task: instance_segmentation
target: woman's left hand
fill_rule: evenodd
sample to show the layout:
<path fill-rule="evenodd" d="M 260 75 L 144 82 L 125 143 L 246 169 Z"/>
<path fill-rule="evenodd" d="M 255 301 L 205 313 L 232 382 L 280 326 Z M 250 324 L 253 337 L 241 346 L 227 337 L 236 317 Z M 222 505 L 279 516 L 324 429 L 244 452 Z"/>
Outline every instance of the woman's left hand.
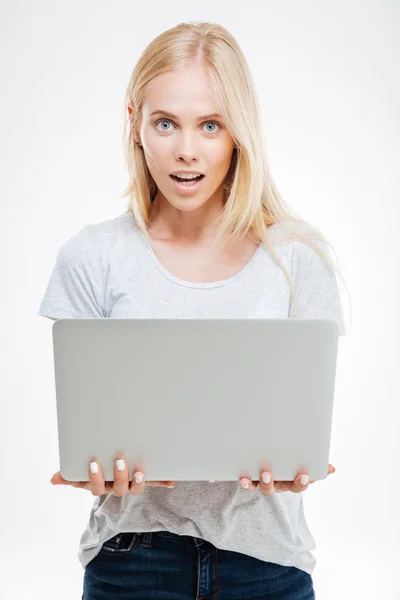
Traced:
<path fill-rule="evenodd" d="M 314 481 L 309 481 L 307 474 L 299 474 L 294 481 L 278 481 L 274 482 L 270 473 L 266 472 L 262 472 L 260 476 L 260 481 L 253 481 L 245 477 L 240 478 L 240 483 L 243 489 L 250 491 L 260 487 L 261 493 L 265 496 L 272 496 L 276 492 L 282 492 L 291 491 L 295 493 L 299 493 L 305 491 L 310 484 L 314 483 Z M 330 463 L 328 466 L 328 475 L 333 474 L 336 470 Z M 268 475 L 270 476 L 270 484 L 263 483 L 263 476 Z M 302 477 L 308 478 L 307 479 L 303 485 L 301 481 Z"/>

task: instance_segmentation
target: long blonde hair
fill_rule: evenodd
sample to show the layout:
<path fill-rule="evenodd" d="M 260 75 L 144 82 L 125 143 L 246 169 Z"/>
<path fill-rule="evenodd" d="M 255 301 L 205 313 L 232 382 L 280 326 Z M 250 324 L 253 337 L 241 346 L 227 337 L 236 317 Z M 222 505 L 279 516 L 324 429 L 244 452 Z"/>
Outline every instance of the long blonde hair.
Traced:
<path fill-rule="evenodd" d="M 236 145 L 224 185 L 226 200 L 219 219 L 220 223 L 216 241 L 227 235 L 229 239 L 239 240 L 254 232 L 264 243 L 286 276 L 298 317 L 303 314 L 290 276 L 275 250 L 268 227 L 276 223 L 282 223 L 281 242 L 301 241 L 315 250 L 341 278 L 347 290 L 347 286 L 340 271 L 338 258 L 331 244 L 317 229 L 290 211 L 274 184 L 269 168 L 262 129 L 260 108 L 252 77 L 246 59 L 234 37 L 221 25 L 210 22 L 185 22 L 165 31 L 152 40 L 142 53 L 130 77 L 124 101 L 124 111 L 125 119 L 123 135 L 124 150 L 130 182 L 121 197 L 129 197 L 126 213 L 133 213 L 138 227 L 148 239 L 149 212 L 158 188 L 148 169 L 142 148 L 135 140 L 134 136 L 141 119 L 141 110 L 147 84 L 156 76 L 201 62 L 207 69 L 212 83 L 216 107 Z M 337 268 L 328 252 L 324 251 L 328 245 L 333 252 L 337 262 Z M 126 119 L 126 113 L 129 105 L 134 106 L 133 116 Z"/>

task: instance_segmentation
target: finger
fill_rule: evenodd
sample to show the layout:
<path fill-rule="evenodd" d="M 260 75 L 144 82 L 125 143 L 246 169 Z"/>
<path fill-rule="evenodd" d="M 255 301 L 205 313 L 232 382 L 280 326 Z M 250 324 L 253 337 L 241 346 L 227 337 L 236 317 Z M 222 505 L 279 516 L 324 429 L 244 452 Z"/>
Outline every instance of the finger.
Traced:
<path fill-rule="evenodd" d="M 70 481 L 64 479 L 61 474 L 59 470 L 58 472 L 54 474 L 50 481 L 51 485 L 66 485 L 71 486 L 77 488 L 85 488 L 85 483 L 87 488 L 88 482 Z"/>
<path fill-rule="evenodd" d="M 93 496 L 99 496 L 105 494 L 105 485 L 103 473 L 102 469 L 99 463 L 98 464 L 94 458 L 90 463 L 88 472 L 89 474 L 90 490 Z"/>
<path fill-rule="evenodd" d="M 304 474 L 299 474 L 295 479 L 292 485 L 291 490 L 291 491 L 295 493 L 299 493 L 304 491 L 309 487 L 310 483 L 309 477 L 307 474 L 303 473 Z"/>
<path fill-rule="evenodd" d="M 336 468 L 332 466 L 334 465 L 329 464 L 328 467 L 328 471 L 327 476 L 336 472 Z M 315 481 L 315 480 L 310 480 L 310 485 L 316 482 Z"/>
<path fill-rule="evenodd" d="M 162 487 L 175 488 L 175 482 L 171 480 L 172 481 L 146 481 L 145 484 L 151 486 L 158 487 L 158 486 Z"/>
<path fill-rule="evenodd" d="M 112 492 L 115 496 L 120 497 L 124 496 L 128 493 L 129 489 L 129 475 L 125 459 L 121 455 L 114 461 L 114 482 L 112 488 Z"/>
<path fill-rule="evenodd" d="M 132 478 L 132 479 L 129 490 L 130 494 L 134 496 L 137 496 L 141 494 L 144 488 L 145 484 L 145 477 L 143 472 L 139 471 L 134 471 Z"/>
<path fill-rule="evenodd" d="M 59 471 L 53 475 L 50 481 L 51 484 L 54 485 L 69 485 L 70 482 L 69 482 L 62 477 L 60 471 Z"/>
<path fill-rule="evenodd" d="M 251 480 L 252 479 L 246 477 L 242 477 L 239 481 L 242 488 L 243 489 L 248 491 L 257 489 L 257 484 Z"/>
<path fill-rule="evenodd" d="M 276 491 L 275 488 L 274 482 L 272 476 L 268 471 L 265 471 L 261 473 L 260 478 L 260 487 L 261 493 L 265 496 L 270 496 L 274 495 Z"/>

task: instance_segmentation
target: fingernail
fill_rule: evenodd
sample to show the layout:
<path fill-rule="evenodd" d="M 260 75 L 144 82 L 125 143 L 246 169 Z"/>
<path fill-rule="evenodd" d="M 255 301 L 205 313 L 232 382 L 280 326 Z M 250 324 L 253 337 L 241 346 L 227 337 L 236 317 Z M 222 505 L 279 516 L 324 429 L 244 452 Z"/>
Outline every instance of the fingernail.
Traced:
<path fill-rule="evenodd" d="M 307 484 L 309 480 L 309 476 L 307 475 L 302 475 L 300 482 L 301 482 L 301 485 L 307 485 Z"/>
<path fill-rule="evenodd" d="M 119 471 L 123 471 L 125 468 L 125 463 L 124 459 L 117 459 L 116 462 L 117 470 Z"/>
<path fill-rule="evenodd" d="M 268 473 L 264 473 L 262 476 L 262 480 L 264 484 L 269 484 L 271 482 L 271 478 L 269 474 Z"/>
<path fill-rule="evenodd" d="M 248 483 L 245 484 L 241 483 L 241 487 L 244 489 L 249 489 L 249 487 L 250 487 Z"/>
<path fill-rule="evenodd" d="M 90 465 L 90 470 L 92 474 L 97 474 L 98 472 L 98 466 L 96 462 L 91 462 Z"/>
<path fill-rule="evenodd" d="M 173 485 L 168 485 L 165 487 L 172 489 L 176 486 Z"/>
<path fill-rule="evenodd" d="M 143 482 L 143 475 L 141 474 L 136 474 L 135 479 L 136 483 L 138 483 L 138 484 Z"/>

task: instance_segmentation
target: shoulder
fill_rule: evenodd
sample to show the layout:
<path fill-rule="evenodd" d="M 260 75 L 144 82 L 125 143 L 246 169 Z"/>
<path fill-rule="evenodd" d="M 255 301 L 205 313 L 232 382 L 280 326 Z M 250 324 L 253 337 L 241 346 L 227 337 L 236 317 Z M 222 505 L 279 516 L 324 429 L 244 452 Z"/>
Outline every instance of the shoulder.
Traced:
<path fill-rule="evenodd" d="M 322 251 L 323 255 L 331 256 L 330 246 L 327 243 L 314 237 L 322 234 L 320 231 L 306 222 L 287 221 L 273 224 L 269 227 L 270 238 L 273 243 L 277 245 L 289 249 L 292 260 L 297 265 L 308 265 L 312 258 L 320 256 L 320 253 L 314 248 L 312 244 Z"/>
<path fill-rule="evenodd" d="M 302 269 L 307 268 L 313 255 L 317 254 L 313 247 L 305 240 L 312 235 L 315 230 L 310 226 L 306 224 L 288 221 L 284 223 L 280 222 L 275 223 L 268 228 L 269 239 L 275 251 L 277 251 L 281 258 L 284 258 L 289 261 L 292 272 Z M 318 246 L 325 252 L 324 243 L 314 241 L 314 244 Z M 299 240 L 298 235 L 305 236 Z"/>
<path fill-rule="evenodd" d="M 113 251 L 115 245 L 123 241 L 129 230 L 135 227 L 133 223 L 133 217 L 129 214 L 124 213 L 114 218 L 99 222 L 88 224 L 84 226 L 76 233 L 70 237 L 61 245 L 58 255 L 59 259 L 77 259 L 84 260 L 88 258 L 92 259 L 97 256 L 108 254 Z"/>

